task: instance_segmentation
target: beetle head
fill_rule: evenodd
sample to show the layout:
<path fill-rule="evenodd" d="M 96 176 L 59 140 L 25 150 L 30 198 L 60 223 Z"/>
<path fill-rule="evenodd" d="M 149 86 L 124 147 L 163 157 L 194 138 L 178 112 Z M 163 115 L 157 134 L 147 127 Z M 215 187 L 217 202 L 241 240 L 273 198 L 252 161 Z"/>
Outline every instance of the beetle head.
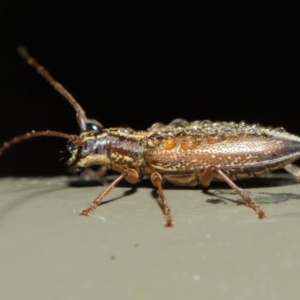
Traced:
<path fill-rule="evenodd" d="M 74 172 L 79 171 L 80 169 L 95 165 L 100 165 L 109 166 L 110 162 L 107 151 L 108 146 L 107 131 L 103 130 L 104 131 L 98 131 L 84 132 L 79 136 L 80 142 L 75 143 L 69 140 L 67 144 L 67 148 L 71 155 L 70 159 L 67 162 L 69 169 Z"/>

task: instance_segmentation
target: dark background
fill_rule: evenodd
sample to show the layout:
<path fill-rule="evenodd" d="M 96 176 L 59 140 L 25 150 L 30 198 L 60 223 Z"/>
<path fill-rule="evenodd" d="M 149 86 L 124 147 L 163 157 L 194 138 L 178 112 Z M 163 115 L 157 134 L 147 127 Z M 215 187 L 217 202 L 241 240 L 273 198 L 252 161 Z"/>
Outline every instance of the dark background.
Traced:
<path fill-rule="evenodd" d="M 239 3 L 235 6 L 219 3 L 187 5 L 173 1 L 156 3 L 150 2 L 135 3 L 108 1 L 18 1 L 2 0 L 0 4 L 0 103 L 1 120 L 0 137 L 1 142 L 28 131 L 49 129 L 78 134 L 78 129 L 73 108 L 38 75 L 17 56 L 15 47 L 22 43 L 78 100 L 90 118 L 96 118 L 106 127 L 125 125 L 144 130 L 157 121 L 167 123 L 178 116 L 188 120 L 205 119 L 233 121 L 245 120 L 251 123 L 259 122 L 264 125 L 281 126 L 300 136 L 299 100 L 300 96 L 300 41 L 299 4 L 290 0 L 289 5 L 281 6 L 270 1 L 260 5 Z M 58 161 L 62 155 L 59 150 L 65 150 L 65 140 L 40 138 L 14 146 L 0 158 L 0 176 L 19 175 L 37 176 L 67 174 L 64 165 Z"/>

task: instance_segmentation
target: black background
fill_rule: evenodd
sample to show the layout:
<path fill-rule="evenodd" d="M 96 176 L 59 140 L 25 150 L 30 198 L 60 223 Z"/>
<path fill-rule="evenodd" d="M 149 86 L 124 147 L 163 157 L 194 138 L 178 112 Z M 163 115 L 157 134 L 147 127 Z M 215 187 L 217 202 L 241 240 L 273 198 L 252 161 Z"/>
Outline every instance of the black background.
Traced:
<path fill-rule="evenodd" d="M 78 134 L 78 128 L 73 108 L 38 75 L 18 57 L 14 49 L 20 44 L 25 45 L 30 51 L 78 100 L 90 118 L 96 118 L 106 127 L 126 125 L 138 129 L 145 129 L 157 121 L 167 123 L 179 116 L 188 120 L 205 119 L 231 121 L 245 120 L 250 123 L 258 122 L 264 125 L 281 126 L 300 136 L 299 100 L 300 96 L 300 43 L 299 6 L 296 1 L 290 1 L 288 5 L 275 4 L 270 1 L 259 5 L 242 3 L 230 6 L 227 2 L 191 5 L 174 2 L 143 2 L 135 3 L 108 1 L 6 1 L 0 2 L 0 106 L 1 118 L 0 141 L 5 141 L 17 135 L 33 130 L 49 129 Z M 62 155 L 59 150 L 65 150 L 65 140 L 41 138 L 15 145 L 0 158 L 0 176 L 17 175 L 52 175 L 67 174 L 64 165 L 58 161 Z"/>

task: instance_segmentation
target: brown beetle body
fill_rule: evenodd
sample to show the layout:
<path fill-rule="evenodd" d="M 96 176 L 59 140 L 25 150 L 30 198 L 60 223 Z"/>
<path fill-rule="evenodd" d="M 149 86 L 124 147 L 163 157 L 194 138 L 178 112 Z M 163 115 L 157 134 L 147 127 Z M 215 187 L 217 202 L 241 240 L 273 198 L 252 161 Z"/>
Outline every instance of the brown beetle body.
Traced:
<path fill-rule="evenodd" d="M 268 128 L 257 125 L 249 125 L 245 123 L 200 121 L 188 122 L 182 119 L 176 119 L 169 124 L 155 123 L 146 131 L 135 131 L 129 128 L 116 128 L 106 129 L 101 132 L 85 132 L 80 135 L 81 142 L 78 146 L 72 145 L 72 156 L 68 162 L 71 169 L 85 168 L 97 164 L 121 173 L 127 170 L 131 170 L 131 174 L 123 177 L 132 183 L 137 183 L 143 174 L 150 174 L 152 182 L 156 185 L 152 178 L 153 174 L 159 174 L 160 181 L 165 180 L 178 185 L 189 186 L 201 185 L 205 187 L 209 185 L 211 180 L 225 180 L 245 200 L 246 204 L 254 209 L 260 218 L 266 217 L 264 213 L 256 203 L 233 184 L 231 180 L 253 177 L 285 167 L 300 157 L 300 138 L 287 132 L 282 128 Z M 103 198 L 101 193 L 101 199 L 97 198 L 92 206 L 83 211 L 83 215 L 89 215 L 101 202 Z"/>
<path fill-rule="evenodd" d="M 271 129 L 257 125 L 249 125 L 244 123 L 200 121 L 188 122 L 182 119 L 176 119 L 168 125 L 156 123 L 146 131 L 135 131 L 129 128 L 115 128 L 105 129 L 102 133 L 85 132 L 80 135 L 81 143 L 90 142 L 89 150 L 85 150 L 89 155 L 83 155 L 76 151 L 67 163 L 74 168 L 84 168 L 98 164 L 121 173 L 126 168 L 134 169 L 140 175 L 156 172 L 160 173 L 164 179 L 179 185 L 190 186 L 201 184 L 202 173 L 209 167 L 214 166 L 222 170 L 233 180 L 248 178 L 256 176 L 282 168 L 296 160 L 300 157 L 300 138 L 287 132 L 282 128 Z"/>
<path fill-rule="evenodd" d="M 212 180 L 223 180 L 244 200 L 246 205 L 254 209 L 259 218 L 264 218 L 266 213 L 241 189 L 234 184 L 233 180 L 248 178 L 274 171 L 281 168 L 285 168 L 296 176 L 300 176 L 300 169 L 290 164 L 300 158 L 300 137 L 288 133 L 282 128 L 268 128 L 257 125 L 249 125 L 245 123 L 200 121 L 188 122 L 183 119 L 176 119 L 169 124 L 155 123 L 146 131 L 136 131 L 129 128 L 116 128 L 104 129 L 99 122 L 87 119 L 85 113 L 79 104 L 65 88 L 60 84 L 30 55 L 24 47 L 20 47 L 17 52 L 31 65 L 59 92 L 66 98 L 75 109 L 81 132 L 79 136 L 49 130 L 29 133 L 16 137 L 5 143 L 0 149 L 0 154 L 13 145 L 21 141 L 41 136 L 53 136 L 68 139 L 67 147 L 71 155 L 67 163 L 71 171 L 77 171 L 90 166 L 99 165 L 107 169 L 111 169 L 121 174 L 80 214 L 89 216 L 102 202 L 104 198 L 123 178 L 132 183 L 137 183 L 145 173 L 150 176 L 153 185 L 157 187 L 165 220 L 166 226 L 172 226 L 173 222 L 167 202 L 163 192 L 162 185 L 164 180 L 183 186 L 194 186 L 200 184 L 207 188 Z"/>

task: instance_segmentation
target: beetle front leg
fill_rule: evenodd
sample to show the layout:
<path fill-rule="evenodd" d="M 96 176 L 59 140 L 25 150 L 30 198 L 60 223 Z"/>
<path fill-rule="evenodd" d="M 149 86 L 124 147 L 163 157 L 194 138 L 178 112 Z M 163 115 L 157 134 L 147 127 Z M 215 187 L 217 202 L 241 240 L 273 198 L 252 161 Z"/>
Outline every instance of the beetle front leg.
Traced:
<path fill-rule="evenodd" d="M 126 169 L 121 173 L 122 174 L 118 177 L 109 185 L 107 187 L 93 202 L 90 206 L 83 210 L 80 215 L 88 216 L 89 215 L 99 206 L 100 206 L 105 196 L 124 178 L 129 179 L 130 182 L 134 183 L 137 173 L 135 170 L 131 169 Z"/>
<path fill-rule="evenodd" d="M 206 169 L 205 169 L 203 173 L 202 172 L 201 182 L 204 187 L 206 187 L 210 184 L 211 180 L 215 178 L 216 177 L 220 178 L 226 182 L 244 201 L 246 205 L 254 210 L 259 218 L 261 219 L 266 217 L 266 216 L 264 212 L 258 204 L 251 198 L 240 188 L 236 185 L 234 183 L 225 173 L 216 167 L 210 167 Z"/>
<path fill-rule="evenodd" d="M 151 174 L 151 180 L 153 185 L 157 187 L 159 196 L 161 200 L 161 202 L 163 213 L 165 216 L 165 225 L 166 227 L 170 227 L 173 226 L 173 221 L 171 217 L 170 209 L 168 205 L 167 201 L 163 192 L 162 185 L 162 178 L 160 174 L 156 172 L 155 172 Z"/>
<path fill-rule="evenodd" d="M 107 172 L 107 168 L 103 166 L 100 166 L 95 172 L 92 168 L 87 168 L 82 171 L 80 175 L 80 178 L 84 181 L 97 181 L 105 186 L 109 185 L 108 184 L 107 179 L 106 181 L 105 175 Z"/>

